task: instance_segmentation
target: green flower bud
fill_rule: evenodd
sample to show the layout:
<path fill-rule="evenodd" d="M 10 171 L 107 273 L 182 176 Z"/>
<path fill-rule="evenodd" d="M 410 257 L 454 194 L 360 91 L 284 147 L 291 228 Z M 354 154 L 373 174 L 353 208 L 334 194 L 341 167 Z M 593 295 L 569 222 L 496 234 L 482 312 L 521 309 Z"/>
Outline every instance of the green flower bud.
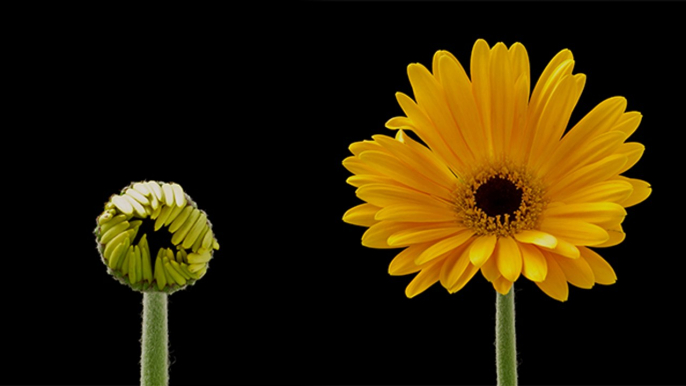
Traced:
<path fill-rule="evenodd" d="M 178 184 L 153 181 L 133 183 L 122 190 L 120 194 L 112 195 L 105 205 L 103 213 L 96 219 L 97 226 L 94 231 L 98 250 L 110 274 L 136 291 L 145 292 L 161 292 L 172 293 L 194 283 L 205 275 L 214 252 L 219 246 L 205 212 L 200 210 L 197 206 Z"/>

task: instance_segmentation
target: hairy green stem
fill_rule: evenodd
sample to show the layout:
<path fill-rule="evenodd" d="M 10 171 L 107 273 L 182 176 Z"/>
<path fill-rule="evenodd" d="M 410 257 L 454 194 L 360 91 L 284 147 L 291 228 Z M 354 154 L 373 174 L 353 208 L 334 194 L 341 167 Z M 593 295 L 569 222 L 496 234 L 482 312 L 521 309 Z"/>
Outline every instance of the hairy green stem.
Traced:
<path fill-rule="evenodd" d="M 143 296 L 143 319 L 141 365 L 141 386 L 168 386 L 168 328 L 167 305 L 167 294 L 162 292 L 145 292 Z"/>
<path fill-rule="evenodd" d="M 497 378 L 497 385 L 502 386 L 513 386 L 517 385 L 517 368 L 516 347 L 515 324 L 514 295 L 514 284 L 507 295 L 502 295 L 496 292 L 496 356 Z"/>

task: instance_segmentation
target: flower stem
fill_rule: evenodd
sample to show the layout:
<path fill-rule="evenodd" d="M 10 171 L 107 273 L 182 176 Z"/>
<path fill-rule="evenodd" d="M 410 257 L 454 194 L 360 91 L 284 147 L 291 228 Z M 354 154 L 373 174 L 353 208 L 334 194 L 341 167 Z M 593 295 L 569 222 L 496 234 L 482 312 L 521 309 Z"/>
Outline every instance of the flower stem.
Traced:
<path fill-rule="evenodd" d="M 513 285 L 507 295 L 502 295 L 496 292 L 496 352 L 497 384 L 500 386 L 517 386 L 517 369 L 516 348 L 515 325 L 514 296 L 514 287 Z"/>
<path fill-rule="evenodd" d="M 168 386 L 168 328 L 167 305 L 167 294 L 160 292 L 145 292 L 143 296 L 143 319 L 142 342 L 141 367 L 141 386 Z"/>

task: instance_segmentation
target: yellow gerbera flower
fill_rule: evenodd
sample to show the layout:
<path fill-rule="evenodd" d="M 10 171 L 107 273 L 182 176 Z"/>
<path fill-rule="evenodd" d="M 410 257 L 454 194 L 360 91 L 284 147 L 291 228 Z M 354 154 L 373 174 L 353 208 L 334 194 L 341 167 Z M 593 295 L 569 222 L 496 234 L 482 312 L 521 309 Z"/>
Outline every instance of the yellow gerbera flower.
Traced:
<path fill-rule="evenodd" d="M 344 221 L 369 228 L 362 237 L 362 245 L 373 248 L 406 248 L 390 262 L 390 275 L 417 274 L 406 289 L 406 296 L 413 297 L 439 281 L 451 294 L 460 290 L 479 270 L 500 294 L 506 294 L 521 275 L 536 283 L 547 295 L 564 302 L 568 297 L 568 282 L 580 288 L 590 288 L 595 284 L 613 284 L 617 278 L 611 266 L 592 248 L 607 247 L 621 243 L 625 236 L 621 226 L 626 214 L 625 208 L 645 200 L 652 190 L 647 182 L 622 176 L 643 155 L 644 145 L 626 141 L 642 121 L 640 112 L 625 112 L 627 102 L 622 96 L 604 100 L 565 134 L 566 126 L 585 84 L 584 74 L 572 74 L 574 63 L 572 52 L 563 49 L 548 64 L 531 94 L 530 89 L 529 58 L 524 46 L 516 42 L 509 49 L 501 42 L 492 47 L 480 39 L 473 46 L 470 78 L 458 60 L 447 51 L 438 51 L 433 58 L 433 73 L 418 63 L 407 68 L 415 100 L 400 92 L 395 95 L 406 116 L 391 118 L 385 126 L 398 130 L 395 138 L 376 134 L 371 141 L 354 142 L 350 147 L 352 154 L 342 164 L 353 174 L 347 182 L 357 188 L 356 195 L 366 202 L 345 212 Z M 424 144 L 413 139 L 402 130 L 414 132 Z"/>

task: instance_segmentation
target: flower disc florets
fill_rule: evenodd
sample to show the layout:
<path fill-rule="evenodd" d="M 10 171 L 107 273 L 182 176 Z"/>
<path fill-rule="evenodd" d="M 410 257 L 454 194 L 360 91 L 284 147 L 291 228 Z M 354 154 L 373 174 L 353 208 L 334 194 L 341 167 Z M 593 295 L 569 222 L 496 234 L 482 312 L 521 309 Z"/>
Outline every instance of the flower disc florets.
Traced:
<path fill-rule="evenodd" d="M 193 284 L 205 274 L 214 251 L 220 249 L 205 212 L 197 208 L 197 206 L 178 184 L 148 181 L 134 183 L 122 190 L 120 194 L 113 195 L 105 205 L 105 210 L 97 219 L 97 226 L 94 232 L 99 252 L 110 273 L 121 282 L 138 291 L 160 291 L 171 293 Z"/>
<path fill-rule="evenodd" d="M 538 219 L 545 206 L 544 191 L 541 183 L 523 168 L 518 168 L 506 162 L 499 162 L 476 170 L 459 185 L 455 192 L 455 204 L 458 216 L 464 226 L 474 231 L 477 236 L 494 235 L 501 237 L 511 236 L 524 230 L 535 229 L 537 225 Z"/>

